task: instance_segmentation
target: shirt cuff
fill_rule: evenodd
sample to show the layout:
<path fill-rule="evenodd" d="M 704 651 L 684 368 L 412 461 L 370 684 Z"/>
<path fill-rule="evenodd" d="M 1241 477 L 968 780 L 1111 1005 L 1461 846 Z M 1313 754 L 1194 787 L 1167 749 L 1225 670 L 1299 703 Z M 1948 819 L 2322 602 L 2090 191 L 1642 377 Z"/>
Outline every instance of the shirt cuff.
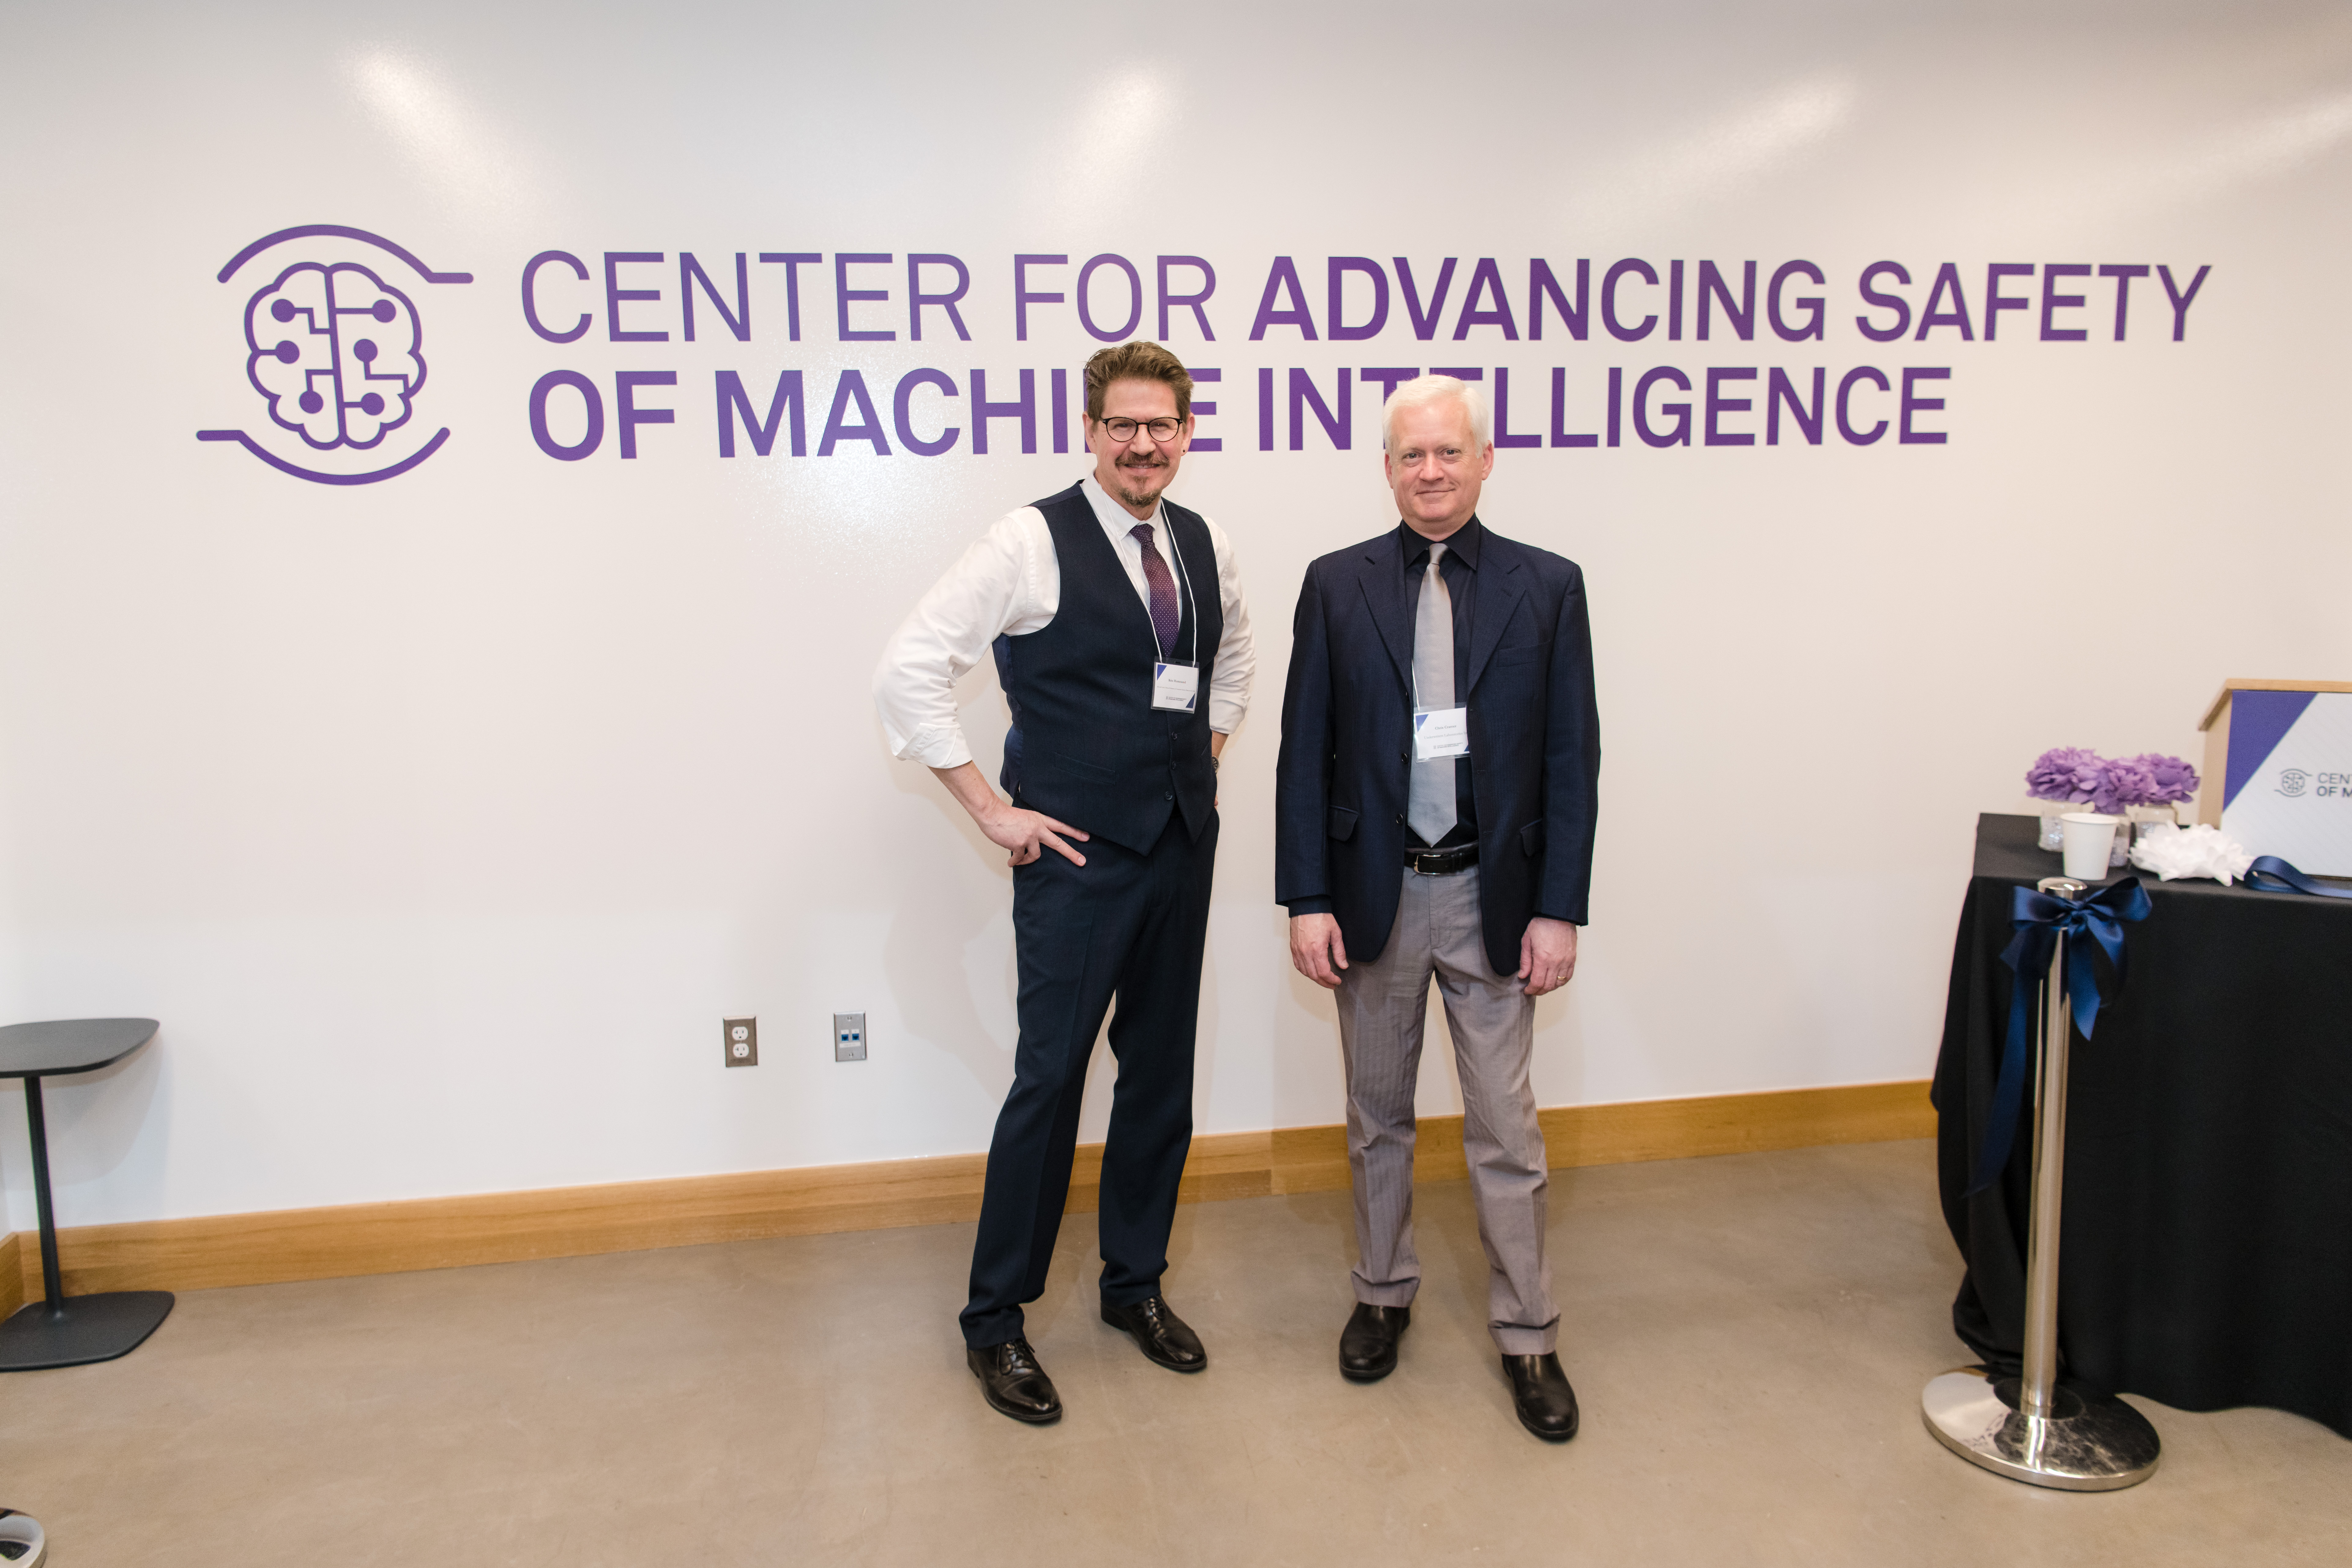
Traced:
<path fill-rule="evenodd" d="M 1315 914 L 1329 915 L 1335 913 L 1333 898 L 1328 896 L 1311 896 L 1290 900 L 1287 907 L 1291 918 Z"/>
<path fill-rule="evenodd" d="M 973 755 L 960 726 L 929 727 L 911 737 L 896 753 L 900 760 L 918 763 L 935 769 L 952 769 L 972 761 Z"/>

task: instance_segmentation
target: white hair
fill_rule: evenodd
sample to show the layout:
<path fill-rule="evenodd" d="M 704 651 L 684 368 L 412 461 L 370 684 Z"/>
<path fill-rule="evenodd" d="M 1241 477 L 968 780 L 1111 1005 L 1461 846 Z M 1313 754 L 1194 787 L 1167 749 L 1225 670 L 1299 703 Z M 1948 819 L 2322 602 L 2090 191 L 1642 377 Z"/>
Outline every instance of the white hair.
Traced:
<path fill-rule="evenodd" d="M 1470 423 L 1474 446 L 1482 450 L 1490 444 L 1490 416 L 1486 400 L 1478 385 L 1443 374 L 1430 374 L 1400 383 L 1383 406 L 1381 416 L 1381 438 L 1384 451 L 1390 444 L 1395 418 L 1401 410 L 1427 406 L 1444 401 L 1454 401 L 1465 411 Z"/>

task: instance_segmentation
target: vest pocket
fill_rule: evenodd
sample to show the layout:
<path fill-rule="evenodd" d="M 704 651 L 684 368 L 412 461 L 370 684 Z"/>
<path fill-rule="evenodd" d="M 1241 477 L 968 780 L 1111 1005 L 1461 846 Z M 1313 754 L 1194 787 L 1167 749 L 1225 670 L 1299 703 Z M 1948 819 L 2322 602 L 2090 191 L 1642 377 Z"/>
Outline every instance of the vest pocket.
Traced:
<path fill-rule="evenodd" d="M 1050 752 L 1050 763 L 1058 769 L 1094 783 L 1108 783 L 1114 776 L 1112 769 L 1059 752 Z"/>
<path fill-rule="evenodd" d="M 1333 806 L 1328 811 L 1328 836 L 1336 840 L 1345 841 L 1351 838 L 1356 827 L 1359 815 L 1356 811 L 1344 807 Z"/>
<path fill-rule="evenodd" d="M 1544 819 L 1537 819 L 1519 829 L 1519 837 L 1524 855 L 1532 858 L 1542 850 L 1544 839 Z"/>

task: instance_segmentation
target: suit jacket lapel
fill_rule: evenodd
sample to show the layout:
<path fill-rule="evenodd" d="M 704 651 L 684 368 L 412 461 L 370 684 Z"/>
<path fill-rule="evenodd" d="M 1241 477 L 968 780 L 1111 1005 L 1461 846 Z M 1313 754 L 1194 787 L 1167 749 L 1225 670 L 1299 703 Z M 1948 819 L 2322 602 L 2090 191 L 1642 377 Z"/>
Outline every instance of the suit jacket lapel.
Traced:
<path fill-rule="evenodd" d="M 1411 687 L 1413 633 L 1412 615 L 1404 590 L 1398 534 L 1394 530 L 1368 544 L 1359 578 L 1370 616 L 1408 690 Z"/>
<path fill-rule="evenodd" d="M 1467 676 L 1456 689 L 1465 695 L 1473 689 L 1514 616 L 1518 601 L 1525 596 L 1526 584 L 1519 575 L 1520 562 L 1515 550 L 1490 531 L 1485 535 L 1476 611 L 1473 627 Z"/>

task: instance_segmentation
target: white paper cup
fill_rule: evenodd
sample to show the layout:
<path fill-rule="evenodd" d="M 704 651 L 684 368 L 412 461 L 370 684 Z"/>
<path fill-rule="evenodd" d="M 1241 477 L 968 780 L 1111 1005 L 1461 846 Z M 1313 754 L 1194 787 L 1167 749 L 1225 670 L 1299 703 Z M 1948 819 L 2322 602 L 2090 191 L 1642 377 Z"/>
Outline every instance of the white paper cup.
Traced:
<path fill-rule="evenodd" d="M 2066 877 L 2089 883 L 2104 880 L 2110 873 L 2110 859 L 2116 833 L 2122 818 L 2094 813 L 2066 813 L 2060 817 L 2063 826 L 2063 865 Z"/>

